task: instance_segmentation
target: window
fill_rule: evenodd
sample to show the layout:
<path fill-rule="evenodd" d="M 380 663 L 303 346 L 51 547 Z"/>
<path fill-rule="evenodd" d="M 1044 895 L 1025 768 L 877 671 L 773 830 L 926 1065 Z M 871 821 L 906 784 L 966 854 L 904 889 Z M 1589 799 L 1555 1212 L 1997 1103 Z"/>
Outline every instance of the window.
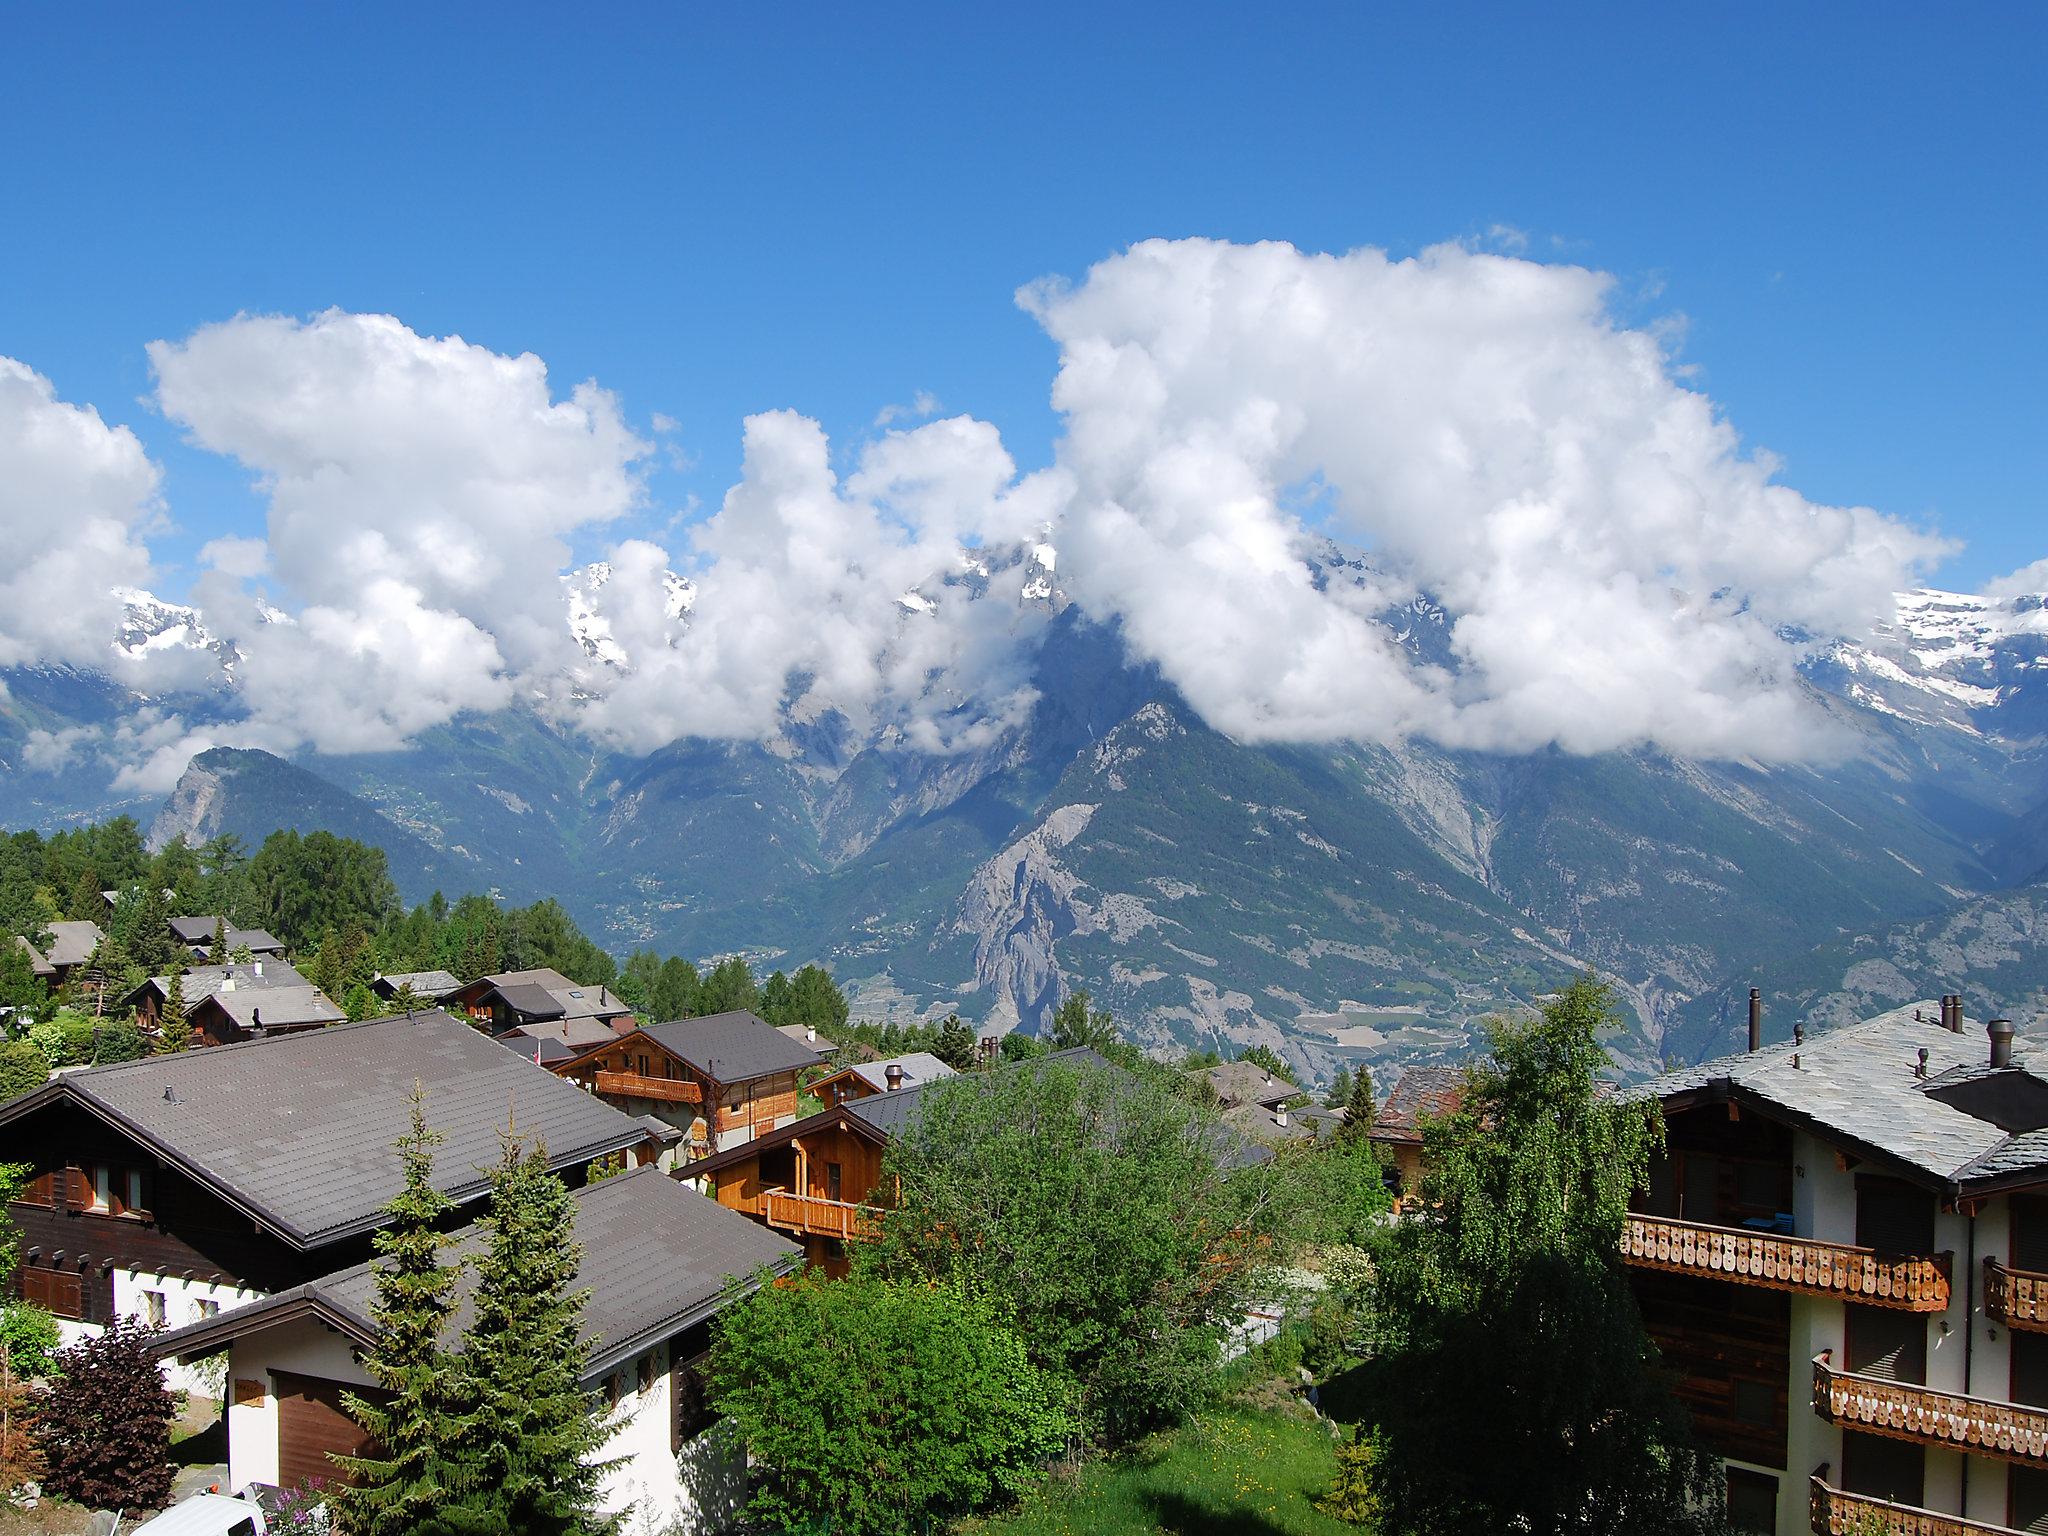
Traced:
<path fill-rule="evenodd" d="M 203 1321 L 219 1316 L 220 1306 L 217 1301 L 202 1298 L 197 1300 L 195 1304 L 195 1320 Z"/>
<path fill-rule="evenodd" d="M 75 1321 L 84 1319 L 84 1294 L 82 1277 L 76 1273 L 34 1265 L 24 1265 L 19 1272 L 22 1299 L 46 1310 L 56 1317 Z"/>
<path fill-rule="evenodd" d="M 651 1391 L 656 1376 L 654 1355 L 650 1353 L 639 1358 L 637 1370 L 637 1389 L 643 1394 Z"/>
<path fill-rule="evenodd" d="M 838 1201 L 842 1199 L 842 1168 L 840 1163 L 828 1161 L 826 1165 L 826 1194 L 828 1199 Z"/>
<path fill-rule="evenodd" d="M 1778 1483 L 1776 1478 L 1739 1468 L 1728 1468 L 1727 1473 L 1727 1504 L 1730 1523 L 1735 1530 L 1757 1536 L 1775 1536 Z"/>
<path fill-rule="evenodd" d="M 704 1370 L 709 1356 L 701 1354 L 689 1360 L 679 1362 L 672 1371 L 672 1420 L 671 1447 L 673 1451 L 708 1428 L 719 1417 L 710 1407 Z"/>
<path fill-rule="evenodd" d="M 16 1197 L 16 1203 L 27 1204 L 43 1207 L 54 1207 L 58 1174 L 46 1171 L 27 1183 Z"/>
<path fill-rule="evenodd" d="M 96 1163 L 91 1169 L 87 1185 L 85 1208 L 94 1213 L 146 1217 L 150 1208 L 151 1180 L 145 1170 Z"/>
<path fill-rule="evenodd" d="M 1736 1379 L 1733 1384 L 1733 1397 L 1732 1404 L 1734 1417 L 1744 1423 L 1772 1427 L 1778 1422 L 1777 1392 L 1771 1383 L 1748 1379 Z"/>
<path fill-rule="evenodd" d="M 167 1319 L 166 1298 L 162 1291 L 144 1290 L 141 1294 L 144 1321 L 153 1327 L 163 1327 Z"/>

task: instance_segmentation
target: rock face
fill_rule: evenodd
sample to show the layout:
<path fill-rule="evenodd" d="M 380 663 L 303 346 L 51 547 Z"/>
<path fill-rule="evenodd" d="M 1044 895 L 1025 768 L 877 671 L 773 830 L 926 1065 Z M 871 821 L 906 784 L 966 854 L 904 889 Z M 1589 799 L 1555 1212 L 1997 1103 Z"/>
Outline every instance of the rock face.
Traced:
<path fill-rule="evenodd" d="M 231 801 L 223 773 L 233 760 L 225 749 L 195 757 L 189 764 L 147 831 L 147 845 L 153 853 L 181 838 L 194 848 L 221 834 Z"/>

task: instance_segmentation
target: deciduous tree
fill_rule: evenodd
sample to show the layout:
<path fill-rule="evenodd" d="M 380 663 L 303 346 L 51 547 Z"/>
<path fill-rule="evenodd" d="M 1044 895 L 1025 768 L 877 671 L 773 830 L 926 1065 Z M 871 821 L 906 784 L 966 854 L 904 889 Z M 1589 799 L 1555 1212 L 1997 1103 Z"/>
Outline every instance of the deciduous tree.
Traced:
<path fill-rule="evenodd" d="M 36 1435 L 46 1465 L 45 1486 L 53 1494 L 94 1509 L 153 1509 L 166 1502 L 174 1475 L 169 1459 L 169 1423 L 175 1406 L 149 1345 L 154 1331 L 133 1319 L 119 1316 L 99 1333 L 60 1350 L 56 1357 L 57 1376 L 38 1416 Z"/>

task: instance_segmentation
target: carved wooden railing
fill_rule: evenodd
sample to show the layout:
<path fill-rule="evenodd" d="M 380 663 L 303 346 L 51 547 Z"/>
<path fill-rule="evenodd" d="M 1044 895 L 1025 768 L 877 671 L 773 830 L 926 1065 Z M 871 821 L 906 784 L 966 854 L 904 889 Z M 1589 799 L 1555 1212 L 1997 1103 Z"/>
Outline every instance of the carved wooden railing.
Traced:
<path fill-rule="evenodd" d="M 1830 1349 L 1814 1357 L 1814 1411 L 1824 1420 L 1859 1430 L 1921 1444 L 1943 1444 L 2024 1465 L 2048 1467 L 2048 1411 L 1999 1400 L 1963 1396 L 1918 1385 L 1832 1370 Z"/>
<path fill-rule="evenodd" d="M 1843 1491 L 1827 1484 L 1828 1465 L 1823 1463 L 1810 1478 L 1811 1530 L 1818 1536 L 1926 1536 L 2021 1536 L 2009 1528 Z"/>
<path fill-rule="evenodd" d="M 695 1081 L 651 1077 L 635 1073 L 599 1070 L 595 1075 L 595 1091 L 601 1095 L 609 1094 L 664 1102 L 693 1104 L 701 1102 L 701 1088 Z"/>
<path fill-rule="evenodd" d="M 1626 1217 L 1620 1242 L 1624 1262 L 1639 1267 L 1725 1279 L 1730 1282 L 1806 1294 L 1827 1295 L 1868 1305 L 1920 1312 L 1944 1312 L 1949 1305 L 1951 1254 L 1920 1256 L 1889 1254 L 1851 1245 L 1633 1214 Z"/>
<path fill-rule="evenodd" d="M 1987 1315 L 2013 1329 L 2023 1331 L 2048 1332 L 2048 1274 L 2006 1267 L 1994 1258 L 1985 1259 L 1985 1308 Z"/>
<path fill-rule="evenodd" d="M 853 1203 L 803 1195 L 772 1189 L 766 1192 L 765 1218 L 769 1224 L 810 1234 L 851 1240 L 872 1236 L 875 1230 L 875 1214 L 872 1208 Z"/>

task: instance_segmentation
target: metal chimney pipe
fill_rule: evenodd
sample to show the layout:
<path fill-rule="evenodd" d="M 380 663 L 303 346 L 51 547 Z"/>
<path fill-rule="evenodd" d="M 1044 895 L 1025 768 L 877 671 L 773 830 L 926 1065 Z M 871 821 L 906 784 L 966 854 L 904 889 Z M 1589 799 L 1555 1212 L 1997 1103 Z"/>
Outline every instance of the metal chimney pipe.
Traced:
<path fill-rule="evenodd" d="M 900 1065 L 892 1063 L 886 1068 L 885 1077 L 888 1091 L 893 1092 L 900 1090 L 903 1085 L 904 1071 Z"/>
<path fill-rule="evenodd" d="M 1950 994 L 1951 1018 L 1950 1025 L 1952 1032 L 1958 1033 L 1962 1032 L 1964 1021 L 1964 1000 L 1960 994 Z"/>
<path fill-rule="evenodd" d="M 1760 989 L 1752 986 L 1749 991 L 1748 1016 L 1748 1051 L 1752 1053 L 1759 1051 L 1762 1043 L 1762 1007 Z"/>
<path fill-rule="evenodd" d="M 2012 1024 L 2004 1018 L 1994 1018 L 1987 1023 L 1987 1032 L 1990 1038 L 1990 1065 L 1994 1068 L 2005 1068 L 2010 1066 L 2014 1032 Z"/>

